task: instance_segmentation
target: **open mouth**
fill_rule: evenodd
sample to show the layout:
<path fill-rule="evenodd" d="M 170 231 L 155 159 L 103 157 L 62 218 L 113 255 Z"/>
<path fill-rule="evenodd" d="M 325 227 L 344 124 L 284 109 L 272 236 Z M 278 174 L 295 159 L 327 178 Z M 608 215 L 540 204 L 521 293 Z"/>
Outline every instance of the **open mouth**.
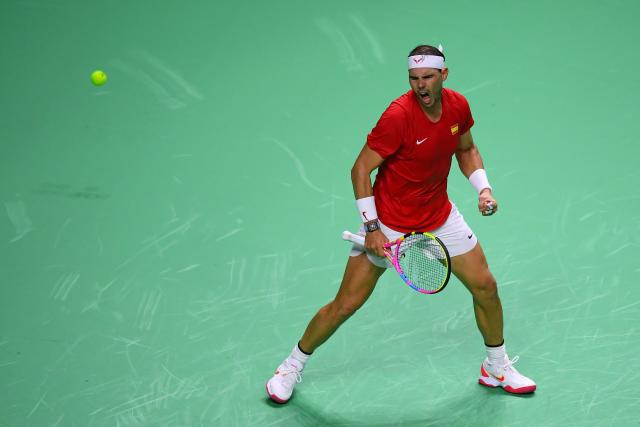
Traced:
<path fill-rule="evenodd" d="M 429 104 L 431 101 L 431 97 L 429 93 L 425 91 L 426 92 L 420 92 L 418 93 L 420 97 L 423 101 L 424 103 Z"/>

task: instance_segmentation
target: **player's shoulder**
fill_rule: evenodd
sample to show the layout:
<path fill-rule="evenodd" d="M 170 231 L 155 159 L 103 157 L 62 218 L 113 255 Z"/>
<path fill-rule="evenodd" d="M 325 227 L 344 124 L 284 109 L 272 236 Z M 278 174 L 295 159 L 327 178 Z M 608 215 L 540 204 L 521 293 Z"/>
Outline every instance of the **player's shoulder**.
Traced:
<path fill-rule="evenodd" d="M 412 96 L 413 92 L 409 91 L 398 97 L 391 102 L 385 111 L 385 115 L 392 116 L 400 118 L 407 117 L 411 110 L 413 100 Z"/>
<path fill-rule="evenodd" d="M 443 96 L 447 97 L 453 105 L 468 105 L 468 102 L 465 96 L 460 93 L 452 89 L 448 88 L 443 88 Z"/>
<path fill-rule="evenodd" d="M 397 108 L 402 110 L 406 112 L 411 111 L 412 107 L 416 104 L 415 96 L 412 90 L 409 90 L 394 100 L 391 104 Z"/>
<path fill-rule="evenodd" d="M 451 112 L 453 116 L 460 120 L 464 122 L 468 121 L 469 117 L 471 117 L 471 110 L 468 102 L 466 98 L 460 93 L 448 88 L 443 88 L 443 101 L 446 105 L 447 110 Z"/>

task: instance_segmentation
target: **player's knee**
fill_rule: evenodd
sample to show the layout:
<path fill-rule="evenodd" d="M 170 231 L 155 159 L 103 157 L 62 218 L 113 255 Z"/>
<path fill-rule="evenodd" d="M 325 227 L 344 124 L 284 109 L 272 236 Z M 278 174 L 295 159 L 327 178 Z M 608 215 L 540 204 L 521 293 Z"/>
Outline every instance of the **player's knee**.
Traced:
<path fill-rule="evenodd" d="M 339 300 L 335 300 L 332 305 L 333 305 L 333 314 L 341 320 L 345 320 L 352 316 L 362 305 L 364 301 L 360 301 L 357 299 L 343 299 Z"/>
<path fill-rule="evenodd" d="M 483 300 L 496 298 L 498 294 L 497 287 L 497 283 L 493 275 L 489 273 L 483 277 L 478 282 L 473 288 L 473 294 L 475 298 Z"/>

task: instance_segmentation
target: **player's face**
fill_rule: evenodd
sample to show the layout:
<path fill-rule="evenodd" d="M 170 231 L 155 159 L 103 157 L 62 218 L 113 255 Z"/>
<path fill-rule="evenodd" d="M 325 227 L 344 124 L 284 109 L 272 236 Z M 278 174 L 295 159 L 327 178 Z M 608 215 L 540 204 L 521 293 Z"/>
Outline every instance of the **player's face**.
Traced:
<path fill-rule="evenodd" d="M 432 68 L 416 68 L 409 70 L 409 79 L 410 85 L 417 97 L 421 105 L 425 108 L 430 109 L 437 105 L 441 102 L 441 95 L 443 84 L 448 75 L 448 69 L 441 70 Z"/>

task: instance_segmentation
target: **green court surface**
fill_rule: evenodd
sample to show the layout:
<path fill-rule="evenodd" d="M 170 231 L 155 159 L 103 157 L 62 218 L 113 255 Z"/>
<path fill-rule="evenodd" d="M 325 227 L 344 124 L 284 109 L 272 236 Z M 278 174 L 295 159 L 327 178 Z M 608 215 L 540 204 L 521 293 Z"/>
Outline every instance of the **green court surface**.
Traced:
<path fill-rule="evenodd" d="M 0 5 L 1 98 L 0 131 L 0 426 L 640 426 L 640 236 L 638 54 L 640 4 L 632 1 L 465 1 L 437 2 L 329 1 L 219 2 L 209 1 L 113 2 L 4 0 Z M 339 233 L 359 227 L 348 171 L 385 106 L 407 89 L 406 56 L 416 44 L 444 44 L 451 75 L 446 85 L 468 97 L 476 123 L 472 130 L 502 210 L 488 219 L 477 214 L 475 192 L 453 163 L 448 192 L 480 239 L 498 283 L 505 311 L 507 351 L 519 356 L 518 369 L 538 382 L 536 394 L 520 397 L 477 385 L 478 368 L 485 354 L 467 291 L 455 278 L 441 295 L 421 296 L 387 272 L 368 303 L 313 355 L 289 405 L 269 403 L 263 385 L 300 337 L 312 315 L 335 295 L 349 250 Z M 102 68 L 110 78 L 103 87 L 91 86 L 89 75 Z"/>

